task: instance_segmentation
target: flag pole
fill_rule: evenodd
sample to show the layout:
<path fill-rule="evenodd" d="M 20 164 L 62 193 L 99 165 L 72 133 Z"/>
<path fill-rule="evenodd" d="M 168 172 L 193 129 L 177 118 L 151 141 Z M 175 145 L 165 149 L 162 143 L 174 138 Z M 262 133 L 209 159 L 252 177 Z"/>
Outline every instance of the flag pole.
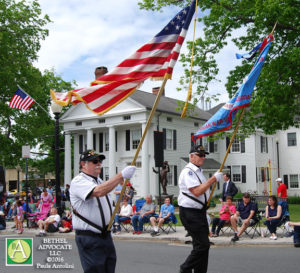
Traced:
<path fill-rule="evenodd" d="M 52 119 L 52 118 L 49 113 L 50 112 L 47 112 L 35 99 L 35 103 L 48 115 L 49 115 L 50 118 Z M 26 94 L 30 97 L 32 98 L 26 91 L 17 84 L 17 87 L 20 89 Z"/>
<path fill-rule="evenodd" d="M 148 119 L 143 133 L 136 151 L 134 158 L 131 163 L 131 165 L 135 165 L 140 151 L 146 135 L 148 130 L 150 126 L 157 107 L 164 90 L 164 88 L 169 77 L 165 76 L 156 98 Z M 125 181 L 122 187 L 122 189 L 119 197 L 114 210 L 111 217 L 107 230 L 109 231 L 110 230 L 114 220 L 115 215 L 119 208 L 122 198 L 123 195 L 125 191 L 127 183 L 128 183 L 128 179 L 125 179 Z"/>
<path fill-rule="evenodd" d="M 222 163 L 220 167 L 219 172 L 222 172 L 224 166 L 228 155 L 233 142 L 239 127 L 240 123 L 242 119 L 246 108 L 244 107 L 242 111 L 237 124 L 234 131 L 229 144 L 225 155 Z M 217 180 L 214 184 L 209 197 L 208 201 L 207 206 L 209 206 L 213 194 L 217 184 Z"/>

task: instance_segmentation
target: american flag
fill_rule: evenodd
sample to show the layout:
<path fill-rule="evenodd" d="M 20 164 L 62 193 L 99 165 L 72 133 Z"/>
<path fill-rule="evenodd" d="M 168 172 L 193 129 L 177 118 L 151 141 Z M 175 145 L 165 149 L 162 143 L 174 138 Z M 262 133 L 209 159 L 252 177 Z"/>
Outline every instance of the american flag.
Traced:
<path fill-rule="evenodd" d="M 192 18 L 195 12 L 195 0 L 190 5 L 180 11 L 157 35 L 128 58 L 123 61 L 110 72 L 100 77 L 91 83 L 91 87 L 73 90 L 66 93 L 58 93 L 51 91 L 52 99 L 64 107 L 71 102 L 75 104 L 80 102 L 84 102 L 90 110 L 100 115 L 106 112 L 120 103 L 133 93 L 146 79 L 151 78 L 156 79 L 171 78 L 175 64 L 177 60 L 189 26 Z"/>
<path fill-rule="evenodd" d="M 32 106 L 35 101 L 35 100 L 30 97 L 27 93 L 22 90 L 23 89 L 18 88 L 18 89 L 12 98 L 10 102 L 9 107 L 10 108 L 20 109 L 27 110 Z"/>

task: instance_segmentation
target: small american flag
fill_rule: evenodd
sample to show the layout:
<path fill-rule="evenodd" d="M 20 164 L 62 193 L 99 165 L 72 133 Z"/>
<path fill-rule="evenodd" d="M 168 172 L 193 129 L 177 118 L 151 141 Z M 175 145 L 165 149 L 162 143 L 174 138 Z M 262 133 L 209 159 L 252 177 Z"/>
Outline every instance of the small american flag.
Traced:
<path fill-rule="evenodd" d="M 27 110 L 32 106 L 35 101 L 35 100 L 31 98 L 28 94 L 23 91 L 22 89 L 18 88 L 18 89 L 12 98 L 10 102 L 9 107 L 10 108 L 20 109 Z"/>
<path fill-rule="evenodd" d="M 90 110 L 100 115 L 108 111 L 130 96 L 146 79 L 151 78 L 156 79 L 171 78 L 175 64 L 177 60 L 189 26 L 192 18 L 195 12 L 195 0 L 190 5 L 183 9 L 151 40 L 122 62 L 110 72 L 100 77 L 91 83 L 91 87 L 74 90 L 64 93 L 58 93 L 51 91 L 52 99 L 63 106 L 67 106 L 70 102 L 74 104 L 84 102 Z"/>

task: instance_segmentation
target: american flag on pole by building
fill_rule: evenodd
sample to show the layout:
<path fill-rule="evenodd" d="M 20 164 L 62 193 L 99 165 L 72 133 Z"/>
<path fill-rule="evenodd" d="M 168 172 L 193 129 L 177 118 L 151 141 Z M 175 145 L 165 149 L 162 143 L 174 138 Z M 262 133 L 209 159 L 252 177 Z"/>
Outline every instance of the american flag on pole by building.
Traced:
<path fill-rule="evenodd" d="M 32 106 L 35 101 L 34 99 L 30 97 L 27 93 L 20 88 L 18 88 L 18 89 L 12 98 L 9 105 L 9 108 L 13 108 L 18 109 L 27 110 Z"/>
<path fill-rule="evenodd" d="M 76 104 L 80 102 L 85 103 L 88 108 L 99 115 L 103 114 L 120 103 L 133 93 L 146 79 L 150 78 L 159 80 L 165 78 L 171 78 L 175 64 L 177 60 L 189 26 L 192 18 L 195 12 L 195 0 L 190 5 L 183 9 L 151 40 L 140 48 L 133 54 L 122 62 L 111 71 L 92 82 L 90 87 L 73 90 L 66 93 L 59 93 L 51 91 L 52 99 L 61 105 L 65 106 L 70 103 Z"/>

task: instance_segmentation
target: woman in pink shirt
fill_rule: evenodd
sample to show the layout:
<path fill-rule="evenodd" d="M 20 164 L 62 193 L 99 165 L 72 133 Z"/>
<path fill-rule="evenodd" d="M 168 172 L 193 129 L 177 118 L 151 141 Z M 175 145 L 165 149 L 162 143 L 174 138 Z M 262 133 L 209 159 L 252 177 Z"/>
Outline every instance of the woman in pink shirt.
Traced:
<path fill-rule="evenodd" d="M 220 217 L 217 217 L 213 219 L 212 228 L 212 237 L 218 237 L 220 231 L 226 222 L 230 222 L 230 218 L 236 211 L 235 205 L 232 202 L 232 198 L 231 196 L 227 196 L 226 199 L 226 203 L 224 204 L 219 212 Z M 216 229 L 217 226 L 217 231 Z"/>
<path fill-rule="evenodd" d="M 46 188 L 44 188 L 42 194 L 41 193 L 41 198 L 39 203 L 39 207 L 38 208 L 40 212 L 41 210 L 43 202 L 44 203 L 51 203 L 52 201 L 52 196 L 51 194 L 47 192 Z"/>

